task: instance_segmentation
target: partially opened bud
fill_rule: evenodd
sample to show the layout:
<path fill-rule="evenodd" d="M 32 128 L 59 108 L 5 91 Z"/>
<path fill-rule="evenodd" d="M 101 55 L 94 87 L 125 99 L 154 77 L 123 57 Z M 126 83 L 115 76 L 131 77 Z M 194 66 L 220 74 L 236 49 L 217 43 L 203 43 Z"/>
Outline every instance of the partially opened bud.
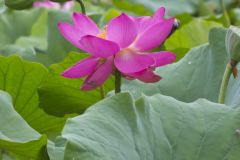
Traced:
<path fill-rule="evenodd" d="M 225 42 L 227 51 L 230 56 L 230 59 L 235 61 L 238 62 L 240 61 L 240 28 L 235 26 L 230 26 L 230 27 L 227 32 Z"/>
<path fill-rule="evenodd" d="M 225 70 L 222 81 L 219 95 L 218 102 L 224 104 L 228 86 L 229 80 L 231 76 L 232 73 L 235 79 L 236 78 L 238 74 L 238 70 L 236 66 L 240 60 L 240 28 L 239 28 L 235 26 L 230 26 L 228 30 L 225 38 L 225 42 L 226 48 L 230 58 Z"/>

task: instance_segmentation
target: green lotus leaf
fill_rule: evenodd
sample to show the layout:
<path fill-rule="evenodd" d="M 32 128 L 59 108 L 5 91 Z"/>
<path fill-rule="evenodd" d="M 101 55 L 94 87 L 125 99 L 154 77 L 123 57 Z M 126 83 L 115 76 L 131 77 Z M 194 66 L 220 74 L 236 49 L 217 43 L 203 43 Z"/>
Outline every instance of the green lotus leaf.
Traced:
<path fill-rule="evenodd" d="M 59 133 L 61 130 L 65 122 L 65 118 L 58 118 L 51 116 L 47 114 L 39 107 L 39 103 L 37 89 L 47 76 L 48 71 L 43 65 L 31 62 L 24 61 L 20 58 L 16 56 L 12 56 L 8 58 L 0 56 L 0 89 L 8 92 L 12 96 L 14 108 L 23 118 L 29 125 L 40 133 L 51 134 Z"/>
<path fill-rule="evenodd" d="M 233 160 L 238 160 L 240 155 L 240 142 L 236 132 L 240 124 L 239 118 L 240 114 L 240 109 L 233 109 L 227 106 L 210 102 L 203 99 L 198 100 L 192 103 L 186 103 L 178 101 L 176 99 L 158 94 L 151 97 L 142 97 L 135 101 L 133 97 L 127 93 L 122 93 L 103 100 L 87 110 L 84 114 L 68 120 L 63 130 L 60 141 L 65 140 L 64 155 L 59 159 L 70 160 L 68 159 L 83 160 L 87 159 L 96 160 L 113 160 L 131 159 L 138 160 L 142 159 L 151 160 L 162 159 L 166 160 L 175 159 L 179 160 L 181 159 L 188 160 L 197 159 L 206 160 L 204 159 L 218 160 L 223 158 Z M 59 152 L 52 152 L 49 157 L 54 158 Z M 62 143 L 56 143 L 54 148 L 63 147 Z"/>
<path fill-rule="evenodd" d="M 39 133 L 29 126 L 27 122 L 16 112 L 13 106 L 13 102 L 11 97 L 8 93 L 1 91 L 0 92 L 0 146 L 0 152 L 6 154 L 2 157 L 10 157 L 6 155 L 11 153 L 18 157 L 25 159 L 47 160 L 48 158 L 45 147 L 47 142 L 47 137 L 43 135 L 43 136 L 39 134 Z"/>

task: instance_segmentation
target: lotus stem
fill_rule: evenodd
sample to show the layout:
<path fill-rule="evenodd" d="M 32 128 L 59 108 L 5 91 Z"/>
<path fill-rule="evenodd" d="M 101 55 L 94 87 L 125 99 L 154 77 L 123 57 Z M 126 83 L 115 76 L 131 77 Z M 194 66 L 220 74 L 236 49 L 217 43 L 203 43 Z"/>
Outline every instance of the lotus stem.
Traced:
<path fill-rule="evenodd" d="M 104 99 L 105 98 L 105 94 L 103 85 L 102 85 L 98 88 L 100 89 L 100 93 L 101 99 Z"/>
<path fill-rule="evenodd" d="M 222 10 L 224 17 L 227 27 L 229 27 L 231 24 L 231 22 L 227 11 L 225 5 L 224 0 L 220 0 Z"/>
<path fill-rule="evenodd" d="M 230 77 L 231 77 L 231 74 L 233 74 L 234 78 L 236 78 L 238 73 L 238 71 L 236 67 L 238 63 L 238 62 L 232 59 L 231 59 L 229 63 L 227 64 L 224 75 L 223 77 L 221 86 L 219 96 L 218 102 L 223 104 L 225 103 L 225 99 L 228 85 Z"/>
<path fill-rule="evenodd" d="M 80 5 L 82 13 L 82 14 L 86 14 L 85 6 L 82 0 L 76 0 Z"/>
<path fill-rule="evenodd" d="M 116 69 L 115 74 L 115 94 L 116 94 L 121 92 L 121 72 Z"/>
<path fill-rule="evenodd" d="M 219 96 L 218 102 L 222 104 L 224 104 L 225 100 L 225 98 L 226 94 L 229 81 L 230 78 L 232 73 L 232 65 L 231 67 L 230 63 L 228 63 L 225 70 L 221 85 Z"/>

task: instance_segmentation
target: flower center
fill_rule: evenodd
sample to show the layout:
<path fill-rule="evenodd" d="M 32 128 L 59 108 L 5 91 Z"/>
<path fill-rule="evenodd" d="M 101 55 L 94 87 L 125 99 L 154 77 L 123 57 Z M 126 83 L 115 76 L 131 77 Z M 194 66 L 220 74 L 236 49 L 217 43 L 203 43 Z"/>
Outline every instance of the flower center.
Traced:
<path fill-rule="evenodd" d="M 106 39 L 106 34 L 107 34 L 106 30 L 106 26 L 105 26 L 102 32 L 97 35 L 97 37 L 104 39 Z"/>
<path fill-rule="evenodd" d="M 128 54 L 126 55 L 133 53 L 134 53 L 133 49 L 129 48 L 123 48 L 125 49 L 121 49 L 118 53 L 119 54 L 124 55 Z"/>

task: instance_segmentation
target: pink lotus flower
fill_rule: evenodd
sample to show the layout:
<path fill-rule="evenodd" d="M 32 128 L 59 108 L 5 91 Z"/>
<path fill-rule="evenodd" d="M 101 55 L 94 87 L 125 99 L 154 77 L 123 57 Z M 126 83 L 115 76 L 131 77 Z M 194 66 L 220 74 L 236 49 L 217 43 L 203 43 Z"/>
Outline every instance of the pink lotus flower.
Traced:
<path fill-rule="evenodd" d="M 33 6 L 36 8 L 41 8 L 56 9 L 60 9 L 67 10 L 65 11 L 71 10 L 72 6 L 73 8 L 74 2 L 75 1 L 71 1 L 63 3 L 62 7 L 59 3 L 53 2 L 49 0 L 46 0 L 42 2 L 40 1 L 38 1 L 34 2 Z"/>
<path fill-rule="evenodd" d="M 65 38 L 78 48 L 91 54 L 92 56 L 80 61 L 69 69 L 63 72 L 62 76 L 69 78 L 79 78 L 87 76 L 87 77 L 82 87 L 83 90 L 89 90 L 94 89 L 106 81 L 113 72 L 115 68 L 128 78 L 132 79 L 136 78 L 147 83 L 159 81 L 161 78 L 153 72 L 154 68 L 168 64 L 173 62 L 176 58 L 174 54 L 166 51 L 162 52 L 157 52 L 151 53 L 149 50 L 153 49 L 162 44 L 172 31 L 174 20 L 174 18 L 164 20 L 165 8 L 160 8 L 154 15 L 153 17 L 143 17 L 137 18 L 131 17 L 123 13 L 119 17 L 113 18 L 102 32 L 93 21 L 85 15 L 77 13 L 73 13 L 73 25 L 61 21 L 58 26 L 61 33 Z"/>

